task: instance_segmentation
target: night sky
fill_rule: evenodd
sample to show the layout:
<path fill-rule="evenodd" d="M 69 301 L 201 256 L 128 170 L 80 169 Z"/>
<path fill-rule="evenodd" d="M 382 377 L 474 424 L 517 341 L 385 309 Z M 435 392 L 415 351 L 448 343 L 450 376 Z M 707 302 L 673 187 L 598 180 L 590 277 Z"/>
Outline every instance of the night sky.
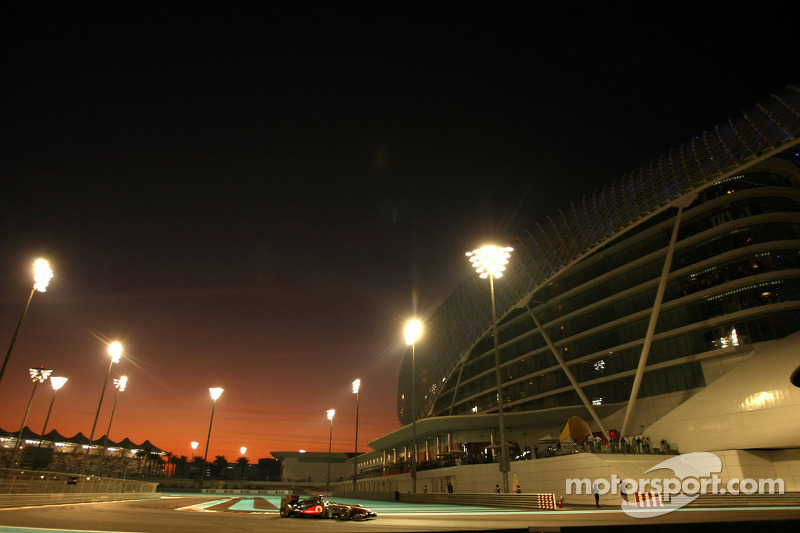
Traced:
<path fill-rule="evenodd" d="M 485 3 L 469 9 L 456 2 L 413 3 L 371 2 L 266 4 L 234 2 L 214 10 L 185 3 L 180 9 L 159 4 L 83 2 L 77 6 L 29 2 L 7 16 L 5 36 L 0 209 L 0 344 L 5 354 L 32 286 L 31 265 L 38 256 L 49 260 L 56 275 L 46 293 L 35 294 L 0 386 L 0 429 L 18 430 L 33 388 L 27 368 L 43 365 L 70 379 L 57 396 L 48 427 L 68 437 L 91 431 L 109 361 L 105 344 L 118 339 L 124 346 L 123 361 L 112 369 L 111 378 L 128 375 L 128 389 L 119 395 L 110 440 L 149 441 L 168 452 L 191 456 L 190 440 L 205 443 L 211 411 L 210 386 L 226 388 L 216 407 L 209 457 L 222 454 L 232 461 L 244 445 L 251 462 L 277 451 L 327 451 L 330 427 L 324 411 L 334 407 L 333 451 L 354 451 L 356 401 L 350 382 L 360 377 L 359 447 L 397 428 L 396 397 L 405 321 L 416 313 L 424 318 L 473 273 L 464 253 L 490 241 L 514 246 L 514 237 L 544 217 L 798 81 L 795 19 L 784 14 L 724 7 L 724 14 L 685 3 L 664 4 L 661 12 L 609 10 L 609 4 L 560 4 L 546 11 L 537 3 Z M 52 395 L 49 382 L 37 388 L 27 425 L 40 432 Z M 105 434 L 115 393 L 109 379 L 95 438 Z M 417 345 L 417 357 L 424 357 L 424 337 Z"/>

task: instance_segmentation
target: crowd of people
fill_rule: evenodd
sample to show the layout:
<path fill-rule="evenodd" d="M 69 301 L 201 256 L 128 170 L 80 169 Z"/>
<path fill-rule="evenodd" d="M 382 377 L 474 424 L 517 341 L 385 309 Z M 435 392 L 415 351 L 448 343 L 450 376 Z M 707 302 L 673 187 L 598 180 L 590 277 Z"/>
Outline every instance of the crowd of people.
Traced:
<path fill-rule="evenodd" d="M 678 452 L 666 440 L 662 439 L 659 447 L 653 447 L 649 436 L 643 435 L 620 437 L 612 436 L 610 441 L 599 435 L 590 435 L 580 442 L 568 441 L 564 442 L 554 441 L 547 443 L 540 449 L 538 445 L 534 446 L 532 451 L 528 453 L 529 448 L 522 454 L 515 457 L 516 460 L 529 459 L 537 459 L 579 453 L 615 453 L 638 454 L 649 454 L 658 453 L 669 454 Z"/>
<path fill-rule="evenodd" d="M 658 447 L 653 447 L 649 436 L 642 435 L 619 437 L 612 432 L 610 441 L 599 435 L 590 435 L 580 442 L 567 441 L 563 442 L 555 440 L 542 443 L 541 447 L 537 444 L 532 448 L 525 446 L 523 450 L 516 446 L 509 453 L 511 461 L 533 460 L 579 453 L 666 454 L 674 454 L 678 451 L 665 440 L 661 440 Z M 460 452 L 449 453 L 432 460 L 419 462 L 416 470 L 425 470 L 472 464 L 492 463 L 498 460 L 499 454 L 488 450 L 475 454 Z M 381 476 L 409 472 L 411 468 L 410 462 L 405 462 L 393 465 L 388 465 L 375 469 L 373 475 Z"/>

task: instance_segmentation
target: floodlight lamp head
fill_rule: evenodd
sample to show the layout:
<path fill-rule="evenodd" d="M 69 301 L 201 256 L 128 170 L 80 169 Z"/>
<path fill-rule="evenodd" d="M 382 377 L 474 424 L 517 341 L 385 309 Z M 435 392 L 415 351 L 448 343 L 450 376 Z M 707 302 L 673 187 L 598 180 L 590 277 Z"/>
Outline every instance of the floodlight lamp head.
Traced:
<path fill-rule="evenodd" d="M 492 245 L 487 245 L 466 254 L 478 274 L 480 278 L 484 279 L 490 276 L 498 278 L 502 277 L 502 273 L 506 268 L 512 247 L 500 247 Z"/>
<path fill-rule="evenodd" d="M 53 276 L 53 271 L 51 270 L 47 261 L 43 259 L 37 259 L 34 263 L 34 289 L 40 292 L 46 292 L 47 287 Z"/>
<path fill-rule="evenodd" d="M 54 371 L 50 369 L 46 369 L 42 366 L 38 368 L 33 368 L 29 369 L 31 380 L 35 383 L 42 383 L 47 380 L 50 374 Z"/>
<path fill-rule="evenodd" d="M 120 378 L 116 378 L 113 380 L 115 386 L 120 392 L 125 391 L 128 379 L 126 376 L 121 376 Z"/>
<path fill-rule="evenodd" d="M 330 409 L 326 411 L 327 415 L 327 419 L 331 421 L 333 420 L 335 413 L 335 409 Z"/>
<path fill-rule="evenodd" d="M 419 338 L 421 334 L 422 330 L 422 325 L 420 321 L 416 319 L 411 319 L 408 323 L 405 330 L 405 340 L 407 345 L 414 345 Z"/>
<path fill-rule="evenodd" d="M 353 381 L 352 385 L 352 389 L 354 394 L 358 394 L 361 382 L 361 380 L 359 379 L 357 379 Z"/>
<path fill-rule="evenodd" d="M 216 387 L 214 388 L 209 388 L 209 390 L 212 400 L 215 401 L 219 398 L 224 390 L 223 388 Z"/>
<path fill-rule="evenodd" d="M 123 350 L 121 343 L 116 341 L 109 344 L 108 351 L 112 359 L 112 363 L 119 363 L 120 361 Z"/>

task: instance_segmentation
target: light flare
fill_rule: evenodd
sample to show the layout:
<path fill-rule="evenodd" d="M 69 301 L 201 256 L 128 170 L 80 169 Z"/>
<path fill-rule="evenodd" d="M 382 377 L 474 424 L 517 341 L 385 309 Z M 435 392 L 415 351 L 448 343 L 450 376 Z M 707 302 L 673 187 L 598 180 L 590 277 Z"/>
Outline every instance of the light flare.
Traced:
<path fill-rule="evenodd" d="M 68 378 L 64 377 L 58 377 L 54 376 L 50 378 L 51 385 L 54 391 L 58 391 L 68 380 Z"/>
<path fill-rule="evenodd" d="M 422 329 L 422 323 L 417 319 L 411 319 L 408 323 L 405 329 L 405 341 L 407 345 L 414 345 L 421 335 Z"/>
<path fill-rule="evenodd" d="M 35 279 L 34 289 L 40 292 L 45 292 L 53 276 L 53 272 L 46 260 L 42 259 L 38 259 L 33 263 L 34 273 L 34 281 Z"/>
<path fill-rule="evenodd" d="M 122 344 L 116 341 L 109 344 L 108 351 L 112 359 L 112 363 L 119 363 L 120 361 L 123 350 Z"/>

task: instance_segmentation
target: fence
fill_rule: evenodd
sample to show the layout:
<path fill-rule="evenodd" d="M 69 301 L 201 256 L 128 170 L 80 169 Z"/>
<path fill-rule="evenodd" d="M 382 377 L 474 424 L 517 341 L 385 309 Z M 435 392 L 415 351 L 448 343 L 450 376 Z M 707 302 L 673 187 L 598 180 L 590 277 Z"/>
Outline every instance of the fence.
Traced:
<path fill-rule="evenodd" d="M 508 494 L 486 493 L 415 493 L 374 492 L 362 491 L 356 492 L 336 490 L 330 499 L 345 498 L 384 501 L 398 501 L 406 503 L 464 505 L 511 508 L 534 509 L 555 509 L 557 505 L 557 498 L 552 494 L 525 493 L 521 494 L 512 493 Z"/>
<path fill-rule="evenodd" d="M 14 469 L 0 469 L 0 506 L 19 505 L 34 505 L 38 503 L 71 503 L 85 501 L 100 501 L 126 499 L 135 499 L 141 497 L 155 497 L 158 483 L 151 482 L 63 473 Z"/>
<path fill-rule="evenodd" d="M 460 494 L 439 493 L 417 494 L 406 493 L 399 495 L 399 501 L 411 503 L 427 503 L 461 505 L 471 505 L 495 507 L 522 508 L 526 509 L 555 508 L 556 502 L 555 496 L 551 494 L 526 493 L 522 494 L 498 494 L 494 493 Z"/>

